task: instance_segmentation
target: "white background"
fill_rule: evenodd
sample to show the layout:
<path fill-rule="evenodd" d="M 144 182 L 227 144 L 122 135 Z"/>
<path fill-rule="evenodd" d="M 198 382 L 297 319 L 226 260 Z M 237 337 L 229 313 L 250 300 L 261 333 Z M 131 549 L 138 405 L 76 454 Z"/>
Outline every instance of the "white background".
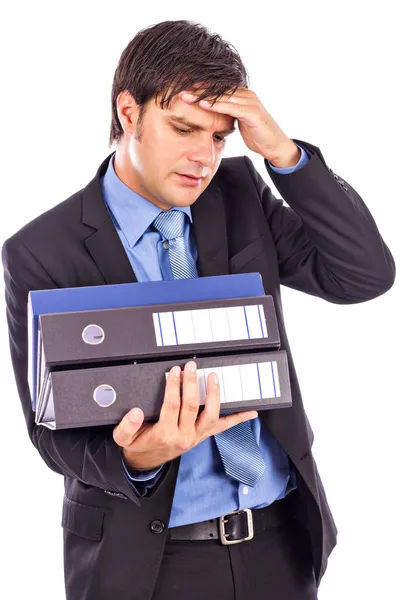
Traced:
<path fill-rule="evenodd" d="M 107 156 L 112 78 L 122 50 L 139 29 L 167 19 L 189 19 L 202 23 L 236 46 L 250 73 L 250 85 L 288 136 L 318 145 L 330 167 L 353 186 L 364 199 L 395 259 L 399 257 L 398 217 L 399 213 L 399 43 L 395 1 L 382 0 L 376 5 L 364 2 L 242 2 L 235 4 L 211 2 L 139 2 L 8 2 L 0 15 L 1 65 L 1 242 L 34 217 L 81 189 L 94 175 L 101 161 Z M 398 508 L 398 386 L 399 292 L 397 283 L 385 296 L 359 305 L 339 306 L 283 288 L 283 300 L 287 327 L 306 407 L 315 435 L 314 452 L 339 531 L 339 539 L 320 587 L 320 600 L 395 597 L 398 592 L 399 529 Z M 30 443 L 16 391 L 8 353 L 6 324 L 1 316 L 2 423 L 1 434 L 1 530 L 2 568 L 0 596 L 9 600 L 23 598 L 58 600 L 64 599 L 61 526 L 62 478 L 49 470 Z M 277 195 L 259 156 L 249 151 L 237 131 L 227 144 L 225 156 L 248 154 Z M 44 575 L 47 586 L 36 583 Z"/>

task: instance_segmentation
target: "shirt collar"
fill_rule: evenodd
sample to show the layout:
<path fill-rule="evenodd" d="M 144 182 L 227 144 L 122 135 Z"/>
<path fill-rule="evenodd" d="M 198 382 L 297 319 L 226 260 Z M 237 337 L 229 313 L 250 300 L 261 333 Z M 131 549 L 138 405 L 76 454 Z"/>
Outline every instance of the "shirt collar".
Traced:
<path fill-rule="evenodd" d="M 154 220 L 162 211 L 161 209 L 145 198 L 132 190 L 121 181 L 116 174 L 114 168 L 114 158 L 115 154 L 113 154 L 110 159 L 107 170 L 102 181 L 103 194 L 107 205 L 117 226 L 121 229 L 130 247 L 133 247 L 139 240 Z M 175 207 L 176 210 L 180 210 L 187 214 L 192 223 L 191 207 Z"/>

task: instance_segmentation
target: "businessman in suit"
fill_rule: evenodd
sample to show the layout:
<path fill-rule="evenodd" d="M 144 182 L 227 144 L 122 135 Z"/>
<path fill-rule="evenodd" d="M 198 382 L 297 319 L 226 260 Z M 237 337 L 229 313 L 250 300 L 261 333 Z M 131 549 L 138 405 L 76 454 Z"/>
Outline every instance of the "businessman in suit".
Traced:
<path fill-rule="evenodd" d="M 329 169 L 318 146 L 286 136 L 253 91 L 248 89 L 245 69 L 235 49 L 199 25 L 184 21 L 168 21 L 139 32 L 122 53 L 113 82 L 110 144 L 117 145 L 86 187 L 34 220 L 5 242 L 3 252 L 10 345 L 16 380 L 30 438 L 48 467 L 65 477 L 62 523 L 64 530 L 65 581 L 68 600 L 161 600 L 179 598 L 300 600 L 314 598 L 336 540 L 336 529 L 312 453 L 313 433 L 305 413 L 285 328 L 280 295 L 280 284 L 342 305 L 374 299 L 393 286 L 395 263 L 365 203 L 351 185 Z M 288 353 L 292 408 L 220 416 L 218 380 L 210 376 L 205 411 L 198 413 L 195 360 L 178 366 L 169 373 L 160 419 L 154 424 L 143 423 L 143 411 L 133 408 L 118 425 L 54 431 L 35 425 L 27 379 L 27 340 L 26 303 L 29 290 L 216 275 L 259 271 L 266 293 L 274 297 L 282 348 Z M 276 197 L 246 156 L 222 159 L 224 147 L 236 124 L 248 148 L 263 156 L 267 172 L 288 206 Z M 224 450 L 216 441 L 229 432 L 234 433 Z M 235 433 L 247 425 L 247 440 Z"/>

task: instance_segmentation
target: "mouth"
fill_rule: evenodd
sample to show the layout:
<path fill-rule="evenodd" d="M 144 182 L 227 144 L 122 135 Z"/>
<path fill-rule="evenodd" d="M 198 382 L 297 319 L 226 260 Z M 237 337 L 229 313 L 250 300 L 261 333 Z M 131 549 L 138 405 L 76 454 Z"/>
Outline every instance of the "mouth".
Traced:
<path fill-rule="evenodd" d="M 192 175 L 176 173 L 176 174 L 180 179 L 183 182 L 187 184 L 192 186 L 196 186 L 200 184 L 203 178 L 204 177 L 197 177 Z"/>

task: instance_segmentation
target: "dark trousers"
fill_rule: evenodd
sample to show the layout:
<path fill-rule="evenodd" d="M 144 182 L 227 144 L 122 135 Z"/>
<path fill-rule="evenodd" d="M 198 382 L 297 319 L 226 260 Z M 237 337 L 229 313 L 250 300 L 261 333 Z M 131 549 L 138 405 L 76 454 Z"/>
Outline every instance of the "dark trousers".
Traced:
<path fill-rule="evenodd" d="M 257 535 L 250 541 L 225 547 L 216 540 L 186 541 L 168 540 L 152 600 L 252 600 L 315 600 L 318 596 L 312 564 L 311 550 L 308 533 L 296 517 Z"/>

